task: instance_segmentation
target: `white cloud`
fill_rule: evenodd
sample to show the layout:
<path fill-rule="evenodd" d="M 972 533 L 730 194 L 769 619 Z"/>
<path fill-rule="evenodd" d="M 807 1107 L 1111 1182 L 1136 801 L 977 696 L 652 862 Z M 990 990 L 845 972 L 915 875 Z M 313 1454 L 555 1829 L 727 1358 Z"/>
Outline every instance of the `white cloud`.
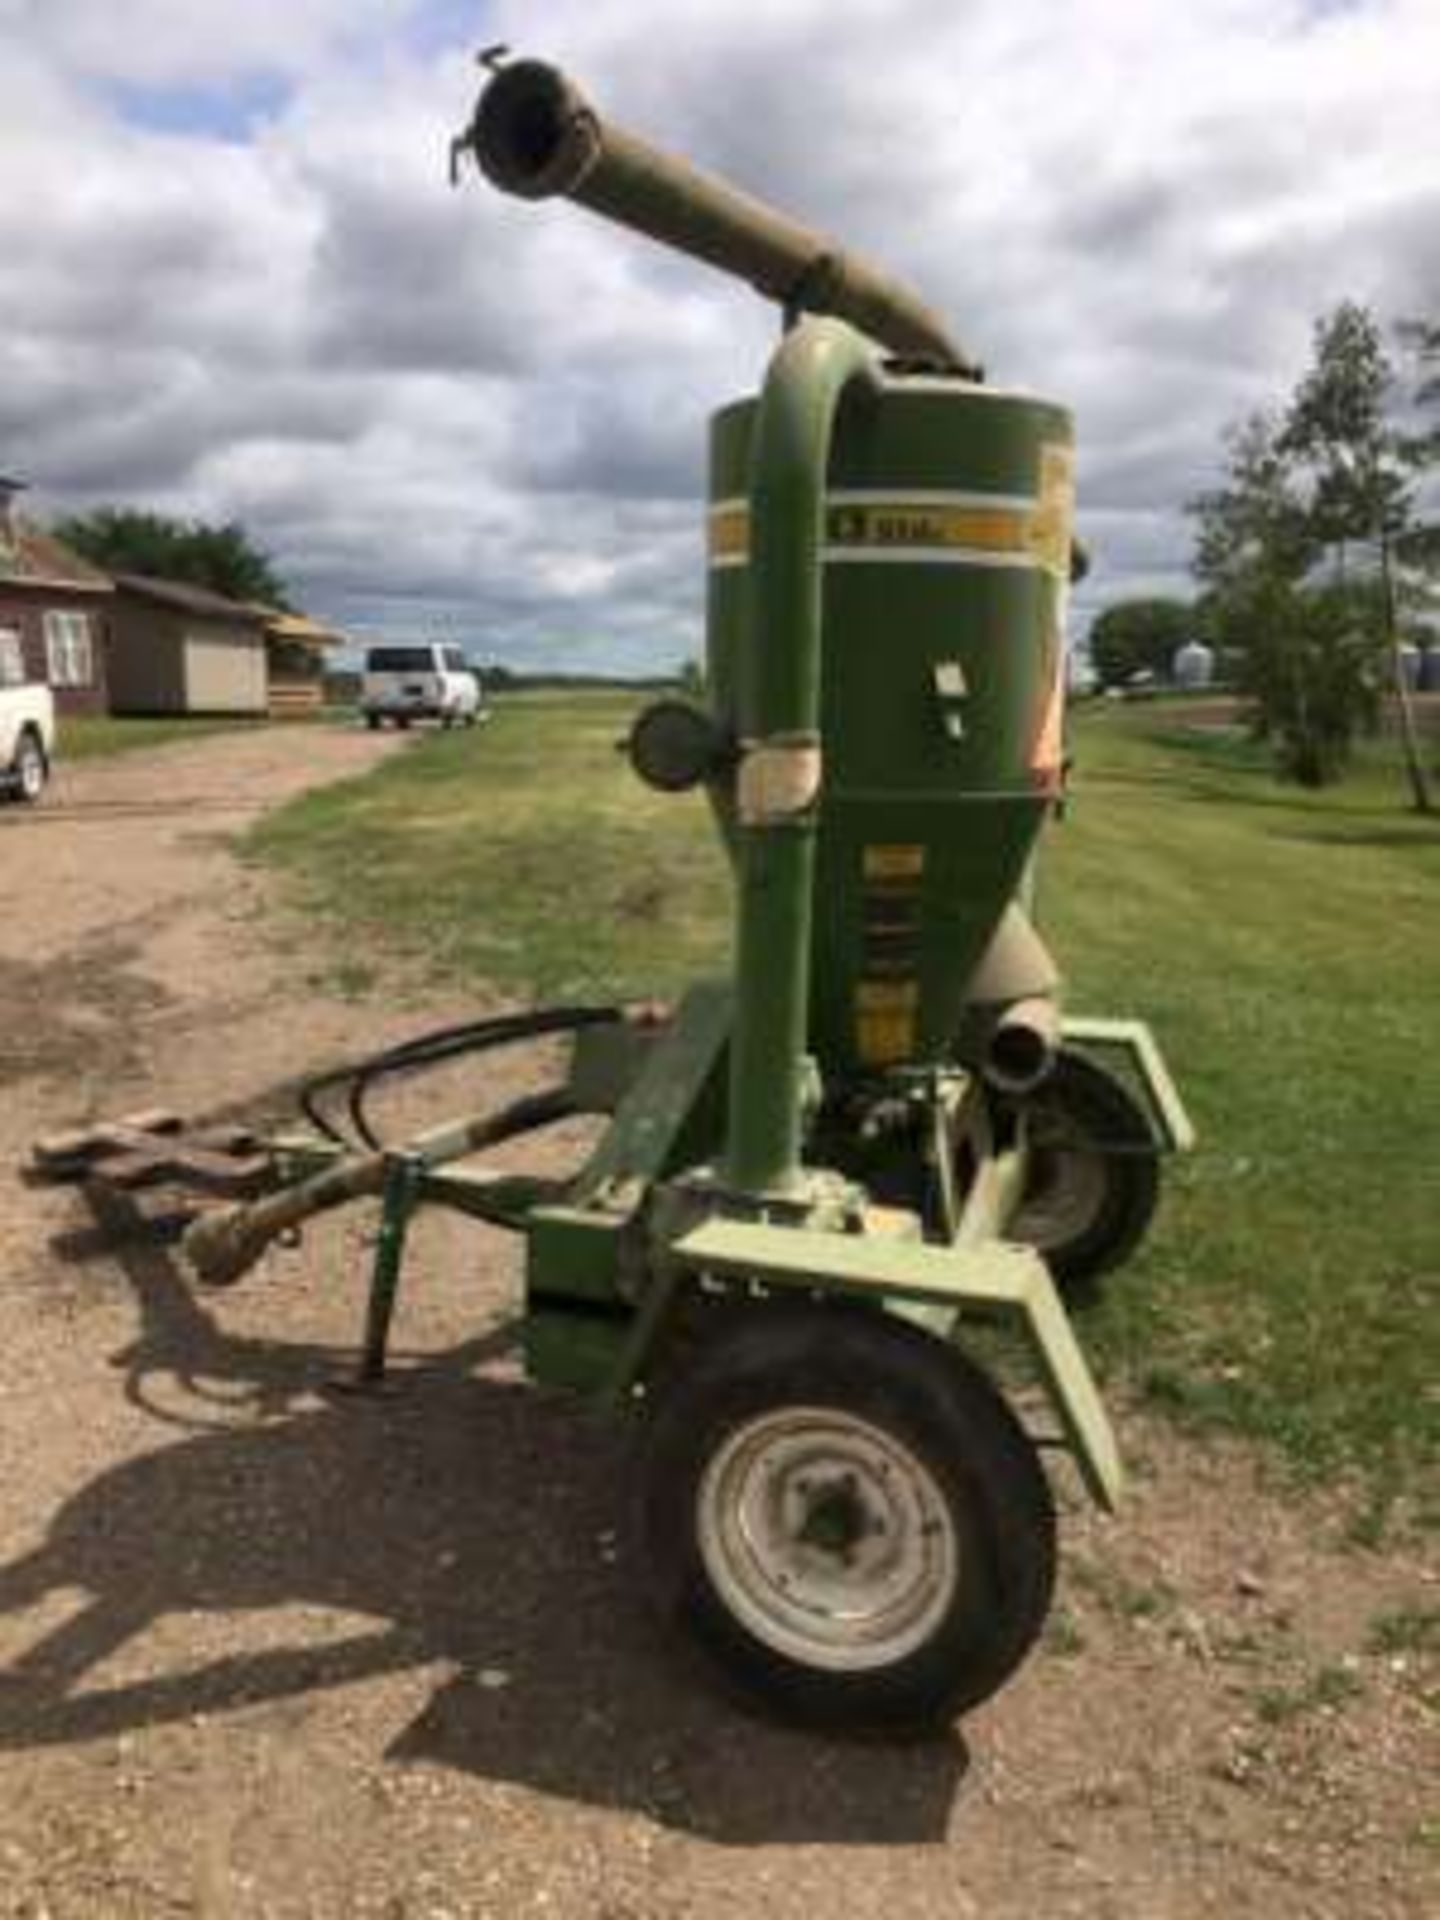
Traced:
<path fill-rule="evenodd" d="M 257 74 L 301 74 L 322 61 L 398 30 L 413 7 L 410 0 L 241 0 L 235 5 L 215 0 L 111 0 L 0 0 L 0 31 L 36 46 L 59 64 L 85 74 L 134 83 L 167 84 L 233 81 Z"/>
<path fill-rule="evenodd" d="M 635 0 L 506 0 L 474 15 L 435 0 L 133 0 L 122 16 L 96 0 L 0 0 L 0 304 L 0 467 L 25 471 L 57 505 L 116 498 L 246 518 L 318 610 L 394 631 L 444 617 L 483 650 L 610 646 L 618 659 L 671 662 L 698 647 L 698 508 L 706 412 L 755 379 L 774 333 L 774 317 L 749 293 L 565 206 L 524 207 L 471 180 L 455 195 L 444 184 L 444 148 L 474 94 L 471 38 L 500 38 L 571 67 L 605 111 L 833 231 L 914 281 L 1005 382 L 1036 386 L 1075 405 L 1081 436 L 1082 512 L 1100 555 L 1087 604 L 1154 582 L 1184 586 L 1183 500 L 1207 480 L 1223 422 L 1294 380 L 1317 312 L 1351 294 L 1388 316 L 1440 308 L 1440 147 L 1433 135 L 1440 13 L 1433 0 L 1380 0 L 1335 10 L 1295 0 L 1081 1 L 780 0 L 739 22 L 730 0 L 673 0 L 662 15 Z M 259 77 L 281 83 L 250 116 L 226 117 L 223 97 Z M 185 105 L 185 133 L 162 131 L 169 93 Z"/>

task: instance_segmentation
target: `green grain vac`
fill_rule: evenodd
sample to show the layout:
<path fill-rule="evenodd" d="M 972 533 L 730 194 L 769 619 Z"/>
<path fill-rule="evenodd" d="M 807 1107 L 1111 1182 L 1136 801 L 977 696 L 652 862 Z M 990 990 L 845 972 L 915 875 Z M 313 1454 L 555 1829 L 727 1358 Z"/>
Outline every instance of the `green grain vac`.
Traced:
<path fill-rule="evenodd" d="M 637 1582 L 663 1618 L 683 1628 L 736 1689 L 807 1723 L 901 1731 L 943 1722 L 994 1693 L 1036 1640 L 1052 1596 L 1056 1518 L 1042 1449 L 1060 1449 L 1104 1508 L 1121 1493 L 1118 1452 L 1069 1313 L 1146 1230 L 1162 1153 L 1188 1144 L 1188 1122 L 1152 1039 L 1140 1022 L 1061 1015 L 1056 970 L 1029 916 L 1038 838 L 1063 789 L 1064 608 L 1075 559 L 1071 416 L 1053 401 L 990 385 L 940 320 L 905 289 L 835 245 L 614 127 L 552 66 L 497 56 L 456 155 L 521 199 L 562 195 L 747 281 L 782 307 L 784 331 L 757 393 L 719 411 L 711 425 L 707 697 L 644 710 L 627 744 L 637 774 L 666 791 L 704 787 L 734 870 L 734 950 L 726 976 L 697 982 L 673 1008 L 560 1008 L 478 1022 L 349 1070 L 359 1142 L 320 1137 L 277 1154 L 275 1190 L 198 1223 L 188 1245 L 202 1279 L 233 1281 L 279 1231 L 360 1192 L 384 1197 L 362 1378 L 380 1374 L 410 1212 L 430 1200 L 512 1228 L 525 1238 L 524 1351 L 533 1378 L 577 1389 L 632 1417 L 641 1436 Z M 504 1045 L 543 1031 L 574 1036 L 564 1079 L 504 1110 L 387 1147 L 362 1125 L 364 1086 L 464 1045 Z M 589 1158 L 562 1178 L 497 1174 L 474 1161 L 475 1150 L 577 1111 L 608 1117 Z"/>

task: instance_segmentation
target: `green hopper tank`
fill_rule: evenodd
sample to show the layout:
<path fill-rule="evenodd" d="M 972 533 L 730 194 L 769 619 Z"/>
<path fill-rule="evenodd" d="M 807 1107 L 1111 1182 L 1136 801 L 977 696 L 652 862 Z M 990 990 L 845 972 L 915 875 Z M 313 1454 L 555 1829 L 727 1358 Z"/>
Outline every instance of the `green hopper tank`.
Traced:
<path fill-rule="evenodd" d="M 830 458 L 824 502 L 820 730 L 824 745 L 812 953 L 810 1043 L 825 1073 L 949 1060 L 965 1016 L 966 990 L 1019 887 L 1062 775 L 1064 613 L 1071 561 L 1073 446 L 1070 416 L 1056 405 L 943 374 L 885 368 L 841 410 Z M 740 730 L 748 611 L 750 520 L 748 486 L 757 403 L 747 400 L 722 411 L 711 427 L 707 680 L 721 727 Z M 732 790 L 720 788 L 721 817 L 733 825 Z"/>

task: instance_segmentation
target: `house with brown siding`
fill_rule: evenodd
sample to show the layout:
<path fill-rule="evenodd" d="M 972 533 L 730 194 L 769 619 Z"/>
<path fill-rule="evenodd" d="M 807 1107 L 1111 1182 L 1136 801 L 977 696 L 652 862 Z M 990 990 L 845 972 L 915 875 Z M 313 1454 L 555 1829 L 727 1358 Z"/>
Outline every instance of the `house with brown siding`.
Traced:
<path fill-rule="evenodd" d="M 107 711 L 107 671 L 114 592 L 111 578 L 19 514 L 16 502 L 24 484 L 0 476 L 0 639 L 18 640 L 27 677 L 50 685 L 60 715 Z"/>
<path fill-rule="evenodd" d="M 211 591 L 181 582 L 123 573 L 116 575 L 109 665 L 110 709 L 117 714 L 266 714 L 268 699 L 266 613 Z"/>

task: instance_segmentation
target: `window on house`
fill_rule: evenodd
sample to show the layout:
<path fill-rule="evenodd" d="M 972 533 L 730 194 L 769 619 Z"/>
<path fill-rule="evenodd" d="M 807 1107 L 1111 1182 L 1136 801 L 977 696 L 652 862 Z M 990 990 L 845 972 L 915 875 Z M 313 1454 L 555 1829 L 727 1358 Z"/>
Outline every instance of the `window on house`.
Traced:
<path fill-rule="evenodd" d="M 54 687 L 89 687 L 93 682 L 93 660 L 89 616 L 83 612 L 50 611 L 45 614 L 45 633 L 49 682 Z"/>
<path fill-rule="evenodd" d="M 0 628 L 0 688 L 13 687 L 23 684 L 26 678 L 20 635 L 14 629 Z"/>

